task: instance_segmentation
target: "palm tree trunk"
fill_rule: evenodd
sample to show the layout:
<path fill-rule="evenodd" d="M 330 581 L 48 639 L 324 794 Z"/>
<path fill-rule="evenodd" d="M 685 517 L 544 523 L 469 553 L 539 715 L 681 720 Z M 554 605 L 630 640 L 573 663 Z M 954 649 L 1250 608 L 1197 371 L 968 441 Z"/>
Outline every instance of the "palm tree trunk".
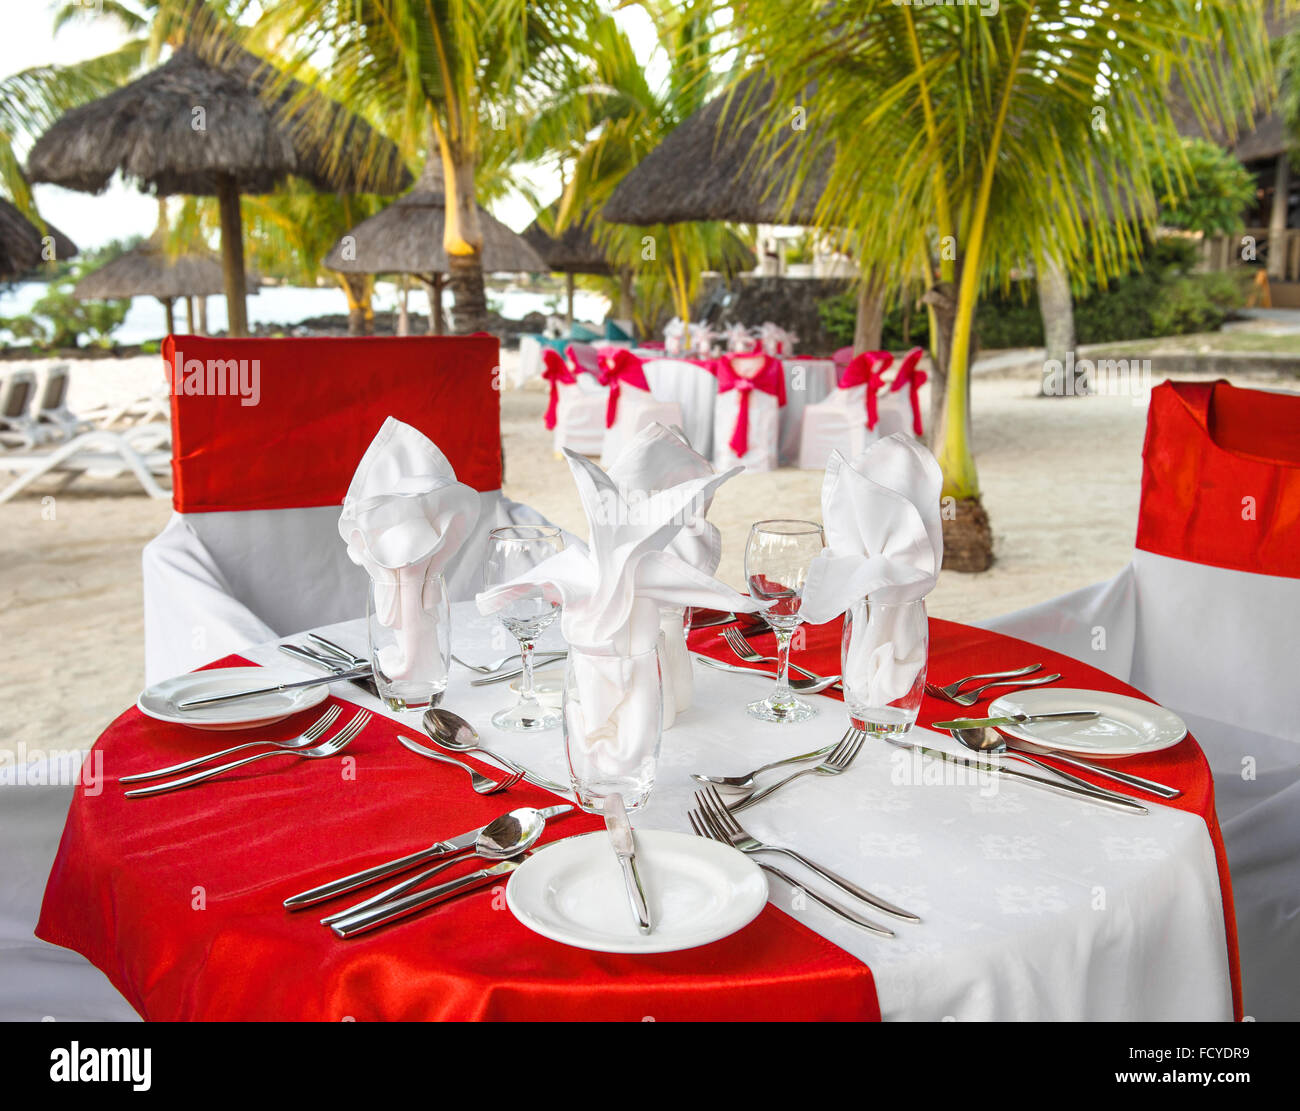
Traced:
<path fill-rule="evenodd" d="M 167 335 L 171 335 L 175 333 L 175 326 L 173 300 L 170 298 L 158 298 L 164 307 L 165 315 L 165 327 Z"/>
<path fill-rule="evenodd" d="M 881 349 L 884 318 L 884 294 L 883 285 L 876 273 L 862 275 L 858 286 L 856 319 L 853 346 L 855 353 Z"/>
<path fill-rule="evenodd" d="M 194 334 L 195 317 L 194 296 L 188 296 L 184 298 L 187 330 L 188 334 Z"/>
<path fill-rule="evenodd" d="M 631 321 L 634 313 L 634 288 L 635 274 L 631 267 L 623 267 L 619 273 L 619 302 L 618 307 L 619 319 L 626 321 Z"/>
<path fill-rule="evenodd" d="M 565 276 L 566 288 L 566 309 L 567 323 L 571 328 L 574 322 L 575 275 L 571 272 L 567 272 Z"/>
<path fill-rule="evenodd" d="M 395 333 L 399 336 L 408 336 L 410 332 L 410 324 L 408 308 L 409 282 L 409 276 L 404 274 L 400 277 L 398 312 Z"/>
<path fill-rule="evenodd" d="M 355 336 L 370 334 L 373 330 L 373 309 L 371 305 L 371 288 L 369 276 L 349 273 L 339 273 L 339 279 L 344 290 L 348 305 L 348 335 Z"/>
<path fill-rule="evenodd" d="M 1076 345 L 1072 296 L 1069 277 L 1057 258 L 1047 255 L 1036 266 L 1036 282 L 1046 344 L 1044 375 L 1040 391 L 1040 396 L 1065 396 L 1065 370 L 1068 354 L 1074 350 Z M 1073 393 L 1081 392 L 1076 385 Z"/>
<path fill-rule="evenodd" d="M 235 337 L 247 336 L 247 318 L 244 259 L 239 193 L 235 179 L 227 174 L 218 174 L 216 188 L 220 217 L 223 273 L 228 312 L 228 335 Z"/>
<path fill-rule="evenodd" d="M 197 299 L 197 334 L 202 335 L 207 335 L 208 331 L 207 318 L 207 300 L 206 296 L 199 296 Z"/>
<path fill-rule="evenodd" d="M 458 158 L 446 142 L 439 142 L 439 149 L 430 155 L 442 158 L 447 199 L 444 244 L 449 263 L 448 284 L 453 294 L 452 330 L 456 335 L 487 331 L 488 318 L 482 259 L 482 239 L 476 198 L 475 165 L 473 158 Z"/>

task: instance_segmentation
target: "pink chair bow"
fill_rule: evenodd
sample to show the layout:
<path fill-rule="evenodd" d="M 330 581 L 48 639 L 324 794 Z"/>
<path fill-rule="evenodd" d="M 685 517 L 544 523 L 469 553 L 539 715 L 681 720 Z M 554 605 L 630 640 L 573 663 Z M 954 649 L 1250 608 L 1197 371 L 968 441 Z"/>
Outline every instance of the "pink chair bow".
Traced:
<path fill-rule="evenodd" d="M 644 374 L 643 361 L 626 348 L 606 348 L 599 353 L 599 381 L 602 386 L 607 386 L 609 390 L 606 414 L 606 428 L 613 427 L 616 419 L 622 384 L 625 380 L 629 386 L 649 392 L 649 386 Z"/>
<path fill-rule="evenodd" d="M 919 439 L 923 434 L 923 429 L 919 393 L 920 388 L 927 380 L 927 373 L 920 369 L 918 364 L 924 353 L 922 348 L 914 347 L 905 355 L 891 386 L 891 392 L 895 392 L 906 386 L 910 387 L 910 400 L 912 412 L 914 433 Z"/>
<path fill-rule="evenodd" d="M 866 423 L 868 429 L 873 430 L 878 422 L 878 392 L 884 385 L 884 371 L 892 364 L 893 356 L 890 352 L 877 350 L 862 353 L 854 357 L 839 375 L 838 384 L 841 389 L 847 389 L 862 385 L 866 387 L 865 397 Z"/>
<path fill-rule="evenodd" d="M 548 406 L 545 416 L 545 426 L 549 431 L 556 428 L 559 396 L 558 384 L 575 384 L 576 375 L 553 348 L 545 347 L 543 351 L 543 364 L 542 377 L 549 382 L 550 393 Z"/>
<path fill-rule="evenodd" d="M 753 372 L 746 374 L 740 372 L 733 364 L 733 358 L 752 358 L 756 355 L 742 356 L 723 355 L 714 362 L 714 371 L 718 380 L 719 393 L 737 389 L 739 396 L 739 403 L 736 423 L 729 444 L 734 454 L 741 459 L 748 453 L 749 408 L 750 394 L 755 390 L 759 390 L 777 398 L 778 405 L 783 407 L 786 403 L 786 395 L 784 369 L 781 361 L 770 355 L 764 355 L 764 363 Z"/>

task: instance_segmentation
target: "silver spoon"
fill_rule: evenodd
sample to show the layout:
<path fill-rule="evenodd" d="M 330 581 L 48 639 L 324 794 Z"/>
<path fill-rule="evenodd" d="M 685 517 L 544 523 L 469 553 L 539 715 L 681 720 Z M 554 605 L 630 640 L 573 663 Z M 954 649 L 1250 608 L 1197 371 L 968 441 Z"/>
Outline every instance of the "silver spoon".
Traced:
<path fill-rule="evenodd" d="M 422 719 L 422 727 L 435 745 L 446 750 L 464 753 L 480 752 L 494 760 L 510 772 L 523 775 L 526 780 L 553 792 L 564 794 L 570 791 L 571 787 L 561 785 L 527 770 L 509 759 L 482 747 L 479 743 L 479 736 L 473 726 L 462 717 L 444 708 L 439 707 L 426 710 Z"/>
<path fill-rule="evenodd" d="M 532 847 L 545 829 L 546 821 L 535 808 L 527 807 L 514 810 L 500 816 L 481 830 L 474 845 L 473 853 L 479 857 L 491 861 L 508 859 Z M 462 856 L 420 872 L 356 904 L 320 919 L 322 925 L 328 925 L 405 894 L 441 871 L 467 859 Z"/>
<path fill-rule="evenodd" d="M 1005 737 L 994 727 L 978 727 L 966 729 L 949 729 L 949 733 L 963 745 L 975 752 L 996 755 L 1009 755 L 1053 773 L 1066 780 L 1094 791 L 1103 790 L 1095 785 L 1068 773 L 1019 748 L 1009 746 Z M 1167 799 L 1177 798 L 1182 794 L 1181 790 L 1147 779 L 1052 752 L 1053 757 L 1059 761 Z"/>

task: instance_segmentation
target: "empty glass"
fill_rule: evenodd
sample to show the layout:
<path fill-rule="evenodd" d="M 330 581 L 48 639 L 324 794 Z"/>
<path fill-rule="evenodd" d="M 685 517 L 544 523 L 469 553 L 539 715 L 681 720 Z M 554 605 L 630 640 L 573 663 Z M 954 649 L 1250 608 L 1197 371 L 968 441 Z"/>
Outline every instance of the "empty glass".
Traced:
<path fill-rule="evenodd" d="M 413 584 L 394 575 L 372 580 L 369 587 L 367 621 L 369 652 L 375 684 L 382 700 L 394 711 L 423 710 L 438 704 L 447 685 L 450 653 L 450 608 L 445 582 L 441 575 L 431 575 L 421 584 Z"/>
<path fill-rule="evenodd" d="M 874 735 L 907 733 L 916 721 L 924 692 L 928 658 L 928 621 L 924 600 L 895 604 L 875 603 L 863 598 L 845 614 L 841 651 L 841 671 L 846 702 L 852 724 Z"/>
<path fill-rule="evenodd" d="M 780 723 L 803 721 L 815 715 L 817 710 L 794 694 L 788 682 L 788 661 L 791 638 L 795 628 L 803 621 L 800 612 L 803 588 L 812 560 L 822 553 L 825 543 L 821 527 L 813 522 L 794 520 L 757 521 L 752 527 L 745 553 L 745 570 L 751 596 L 774 604 L 763 615 L 776 633 L 778 653 L 776 686 L 765 699 L 749 704 L 747 713 L 761 720 Z"/>
<path fill-rule="evenodd" d="M 531 732 L 556 728 L 560 723 L 560 712 L 541 703 L 534 692 L 533 659 L 536 639 L 558 616 L 561 607 L 545 598 L 540 588 L 523 589 L 498 614 L 503 625 L 516 639 L 520 648 L 522 672 L 518 699 L 515 704 L 493 714 L 493 725 L 505 730 Z M 489 537 L 485 568 L 485 586 L 500 587 L 524 574 L 565 548 L 561 531 L 553 526 L 511 526 L 491 530 Z"/>
<path fill-rule="evenodd" d="M 564 739 L 572 784 L 579 805 L 588 812 L 601 813 L 605 797 L 620 794 L 628 812 L 644 806 L 653 788 L 662 732 L 663 691 L 658 649 L 630 655 L 594 654 L 571 648 L 566 668 L 563 703 Z"/>

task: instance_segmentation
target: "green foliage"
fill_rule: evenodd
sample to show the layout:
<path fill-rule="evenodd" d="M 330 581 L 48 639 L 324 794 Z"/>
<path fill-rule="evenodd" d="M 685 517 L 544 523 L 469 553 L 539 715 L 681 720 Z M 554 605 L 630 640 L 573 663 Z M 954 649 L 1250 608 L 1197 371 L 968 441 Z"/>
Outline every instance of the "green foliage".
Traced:
<path fill-rule="evenodd" d="M 111 347 L 111 334 L 124 320 L 130 307 L 130 300 L 100 301 L 82 301 L 74 297 L 71 291 L 76 275 L 68 275 L 50 283 L 46 292 L 32 307 L 29 313 L 10 318 L 0 318 L 0 328 L 7 330 L 17 339 L 30 341 L 37 347 L 59 348 L 78 347 L 83 336 L 87 337 L 93 346 Z"/>
<path fill-rule="evenodd" d="M 1254 177 L 1236 157 L 1216 144 L 1203 140 L 1186 140 L 1182 145 L 1188 169 L 1184 192 L 1175 187 L 1160 190 L 1158 195 L 1159 221 L 1166 226 L 1201 233 L 1207 236 L 1233 234 L 1242 227 L 1242 212 L 1255 200 L 1256 188 Z"/>

